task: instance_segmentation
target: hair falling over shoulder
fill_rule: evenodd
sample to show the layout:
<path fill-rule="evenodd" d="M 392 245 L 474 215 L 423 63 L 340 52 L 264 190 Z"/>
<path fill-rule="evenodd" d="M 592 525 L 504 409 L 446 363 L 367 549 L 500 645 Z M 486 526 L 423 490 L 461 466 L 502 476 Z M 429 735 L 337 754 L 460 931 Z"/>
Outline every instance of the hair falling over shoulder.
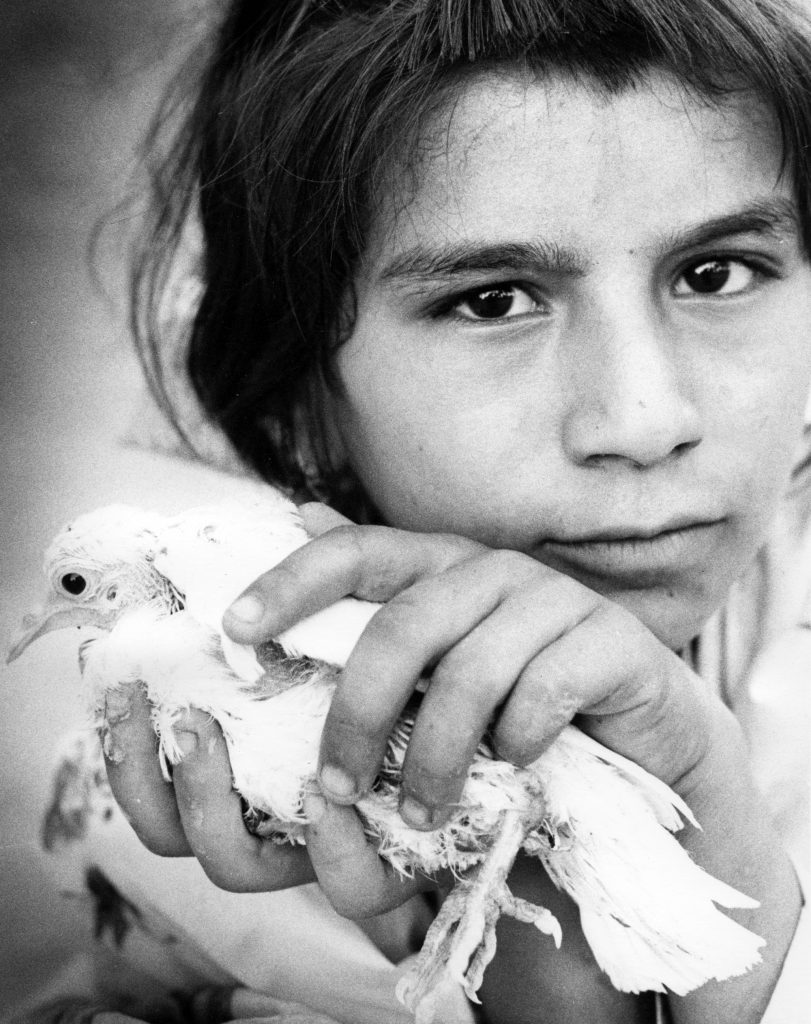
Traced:
<path fill-rule="evenodd" d="M 773 109 L 782 130 L 785 172 L 792 177 L 808 242 L 811 135 L 811 31 L 802 13 L 786 0 L 235 0 L 207 47 L 203 70 L 167 101 L 163 118 L 149 141 L 158 164 L 154 174 L 154 219 L 133 277 L 133 316 L 143 364 L 154 390 L 167 401 L 166 375 L 171 372 L 160 336 L 160 312 L 190 225 L 202 232 L 202 293 L 187 343 L 184 370 L 209 418 L 224 431 L 244 460 L 267 479 L 298 492 L 331 501 L 351 515 L 358 496 L 345 469 L 329 465 L 322 410 L 324 390 L 336 386 L 330 356 L 352 330 L 354 280 L 380 197 L 402 187 L 417 164 L 432 120 L 475 71 L 509 66 L 534 75 L 561 73 L 595 82 L 609 93 L 630 87 L 651 68 L 671 74 L 709 100 L 738 89 L 750 90 Z"/>

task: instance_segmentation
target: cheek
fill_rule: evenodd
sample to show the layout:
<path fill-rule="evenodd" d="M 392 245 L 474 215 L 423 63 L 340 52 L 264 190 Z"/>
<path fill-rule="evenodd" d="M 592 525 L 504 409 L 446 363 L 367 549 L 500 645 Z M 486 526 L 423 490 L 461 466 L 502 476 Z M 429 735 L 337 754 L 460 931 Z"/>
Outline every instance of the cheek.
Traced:
<path fill-rule="evenodd" d="M 523 428 L 526 420 L 523 402 L 506 399 L 491 382 L 443 364 L 442 358 L 424 352 L 421 361 L 390 355 L 386 346 L 366 346 L 355 337 L 340 351 L 337 364 L 343 392 L 336 402 L 338 428 L 348 459 L 370 496 L 389 524 L 414 529 L 474 532 L 483 508 L 492 508 L 495 497 L 507 489 L 521 465 L 528 463 L 530 439 Z"/>
<path fill-rule="evenodd" d="M 779 316 L 773 319 L 751 350 L 750 358 L 737 365 L 730 363 L 718 368 L 714 403 L 707 403 L 715 420 L 709 426 L 712 436 L 723 437 L 723 442 L 714 447 L 718 482 L 725 478 L 727 487 L 737 491 L 741 518 L 749 521 L 749 529 L 756 534 L 765 529 L 801 450 L 803 427 L 811 380 L 811 334 L 797 328 L 797 319 L 781 321 Z"/>

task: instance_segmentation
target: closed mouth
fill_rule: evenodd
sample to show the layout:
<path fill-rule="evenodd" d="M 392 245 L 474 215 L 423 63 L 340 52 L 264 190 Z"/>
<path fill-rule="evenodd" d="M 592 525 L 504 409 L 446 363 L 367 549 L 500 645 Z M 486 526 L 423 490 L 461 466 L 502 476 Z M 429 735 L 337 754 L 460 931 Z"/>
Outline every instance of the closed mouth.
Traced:
<path fill-rule="evenodd" d="M 571 568 L 597 577 L 631 581 L 643 586 L 662 581 L 663 577 L 675 574 L 696 563 L 705 553 L 713 535 L 722 520 L 703 520 L 682 523 L 675 526 L 657 530 L 607 531 L 578 538 L 561 540 L 549 539 L 542 542 L 539 552 L 553 567 Z"/>

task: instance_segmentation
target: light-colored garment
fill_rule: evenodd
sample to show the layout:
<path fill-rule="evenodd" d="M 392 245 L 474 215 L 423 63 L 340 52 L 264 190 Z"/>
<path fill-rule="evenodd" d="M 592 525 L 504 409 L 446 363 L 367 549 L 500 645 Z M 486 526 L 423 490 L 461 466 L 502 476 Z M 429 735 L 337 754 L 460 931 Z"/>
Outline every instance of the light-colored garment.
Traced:
<path fill-rule="evenodd" d="M 771 529 L 768 543 L 761 549 L 749 573 L 735 584 L 723 609 L 709 622 L 700 639 L 694 668 L 734 711 L 747 736 L 755 779 L 765 798 L 796 870 L 805 901 L 795 936 L 762 1024 L 808 1024 L 811 1020 L 811 909 L 809 905 L 811 854 L 809 795 L 811 780 L 809 741 L 811 737 L 811 462 L 804 456 Z"/>

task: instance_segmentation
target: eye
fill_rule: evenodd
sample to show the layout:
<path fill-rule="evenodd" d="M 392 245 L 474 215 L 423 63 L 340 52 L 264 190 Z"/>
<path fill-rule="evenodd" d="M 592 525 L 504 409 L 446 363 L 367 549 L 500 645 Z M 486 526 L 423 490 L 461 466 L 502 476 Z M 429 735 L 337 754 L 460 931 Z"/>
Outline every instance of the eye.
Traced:
<path fill-rule="evenodd" d="M 720 295 L 729 296 L 745 293 L 755 284 L 759 275 L 757 269 L 741 260 L 729 258 L 716 258 L 698 262 L 689 267 L 681 274 L 674 289 L 676 295 Z"/>
<path fill-rule="evenodd" d="M 538 310 L 540 305 L 526 290 L 515 284 L 505 284 L 467 292 L 456 301 L 451 308 L 457 315 L 465 319 L 480 321 L 495 320 L 518 317 Z"/>
<path fill-rule="evenodd" d="M 61 576 L 60 583 L 62 589 L 72 596 L 80 596 L 87 588 L 87 580 L 80 573 L 71 572 Z"/>

